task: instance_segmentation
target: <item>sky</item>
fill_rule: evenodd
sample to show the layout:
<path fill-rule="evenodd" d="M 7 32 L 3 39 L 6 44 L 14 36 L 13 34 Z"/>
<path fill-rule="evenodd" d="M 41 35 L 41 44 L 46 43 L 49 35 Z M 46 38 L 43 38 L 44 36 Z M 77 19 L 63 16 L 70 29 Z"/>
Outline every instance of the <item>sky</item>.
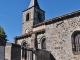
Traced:
<path fill-rule="evenodd" d="M 1 25 L 4 29 L 4 30 L 6 33 L 8 37 L 6 38 L 10 41 L 7 42 L 14 42 L 14 37 L 16 36 L 20 36 L 22 33 L 22 11 L 23 11 L 28 8 L 29 5 L 31 0 L 0 0 L 0 27 Z M 50 20 L 48 19 L 54 18 L 58 16 L 59 16 L 72 12 L 76 11 L 80 9 L 80 0 L 38 0 L 38 1 L 40 8 L 44 10 L 45 12 L 45 20 Z"/>

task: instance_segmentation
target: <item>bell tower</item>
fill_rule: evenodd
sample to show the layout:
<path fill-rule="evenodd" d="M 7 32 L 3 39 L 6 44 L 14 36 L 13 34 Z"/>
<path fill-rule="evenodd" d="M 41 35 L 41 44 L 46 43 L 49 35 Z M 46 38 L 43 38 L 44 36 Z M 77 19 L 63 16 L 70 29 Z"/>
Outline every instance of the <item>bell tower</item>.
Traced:
<path fill-rule="evenodd" d="M 30 4 L 28 8 L 29 9 L 27 9 L 23 11 L 23 15 L 22 28 L 22 34 L 28 33 L 28 32 L 32 31 L 33 28 L 32 27 L 33 25 L 43 22 L 45 19 L 45 12 L 41 9 L 40 8 L 40 7 L 37 0 L 31 0 Z"/>

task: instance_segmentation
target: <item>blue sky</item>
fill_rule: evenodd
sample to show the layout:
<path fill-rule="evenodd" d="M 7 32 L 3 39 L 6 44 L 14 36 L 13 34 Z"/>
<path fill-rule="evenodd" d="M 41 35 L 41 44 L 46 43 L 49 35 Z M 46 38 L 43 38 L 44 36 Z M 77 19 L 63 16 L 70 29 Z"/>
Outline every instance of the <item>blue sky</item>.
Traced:
<path fill-rule="evenodd" d="M 13 42 L 15 40 L 13 38 L 16 36 L 18 36 L 22 34 L 22 11 L 28 8 L 30 1 L 31 0 L 0 0 L 0 24 L 4 29 L 8 37 L 9 42 Z M 61 15 L 75 11 L 80 9 L 80 0 L 38 0 L 39 4 L 42 10 L 43 9 L 45 12 L 45 16 L 46 20 L 57 17 L 57 16 L 61 16 Z"/>

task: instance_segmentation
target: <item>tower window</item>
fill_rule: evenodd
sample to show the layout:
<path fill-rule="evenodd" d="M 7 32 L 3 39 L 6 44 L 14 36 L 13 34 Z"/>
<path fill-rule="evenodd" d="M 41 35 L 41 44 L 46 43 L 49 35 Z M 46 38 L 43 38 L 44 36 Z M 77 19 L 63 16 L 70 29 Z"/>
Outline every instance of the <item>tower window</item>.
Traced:
<path fill-rule="evenodd" d="M 73 33 L 72 38 L 72 49 L 74 54 L 80 54 L 80 31 L 77 31 Z"/>
<path fill-rule="evenodd" d="M 26 16 L 26 21 L 30 20 L 29 19 L 29 12 Z"/>
<path fill-rule="evenodd" d="M 38 19 L 40 23 L 41 21 L 41 15 L 38 11 Z"/>

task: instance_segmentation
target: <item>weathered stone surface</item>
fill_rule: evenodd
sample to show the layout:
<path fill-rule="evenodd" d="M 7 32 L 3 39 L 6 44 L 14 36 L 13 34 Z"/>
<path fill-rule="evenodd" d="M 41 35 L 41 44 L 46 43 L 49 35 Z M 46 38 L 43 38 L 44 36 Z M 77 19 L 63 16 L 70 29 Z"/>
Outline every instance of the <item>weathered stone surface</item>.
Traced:
<path fill-rule="evenodd" d="M 8 60 L 21 60 L 21 46 L 16 44 L 11 43 L 7 43 L 5 47 L 5 59 Z"/>
<path fill-rule="evenodd" d="M 34 41 L 36 41 L 34 39 L 35 35 L 31 35 L 33 36 L 25 37 L 27 38 L 17 40 L 17 44 L 18 44 L 22 46 L 23 45 L 21 45 L 23 41 L 27 41 L 26 42 L 29 46 L 27 47 L 32 48 L 36 49 L 35 48 L 34 43 L 35 45 Z M 30 52 L 31 51 L 27 51 L 27 59 L 30 60 L 31 59 Z M 24 58 L 22 58 L 22 48 L 21 50 L 21 60 L 24 60 Z"/>
<path fill-rule="evenodd" d="M 75 17 L 63 20 L 52 24 L 46 25 L 46 33 L 45 34 L 47 38 L 46 41 L 47 39 L 46 44 L 46 46 L 48 51 L 51 51 L 52 55 L 56 57 L 54 58 L 57 60 L 80 60 L 80 55 L 77 55 L 77 56 L 73 54 L 72 47 L 71 37 L 73 32 L 79 30 L 80 30 L 80 16 L 76 16 L 78 17 Z"/>
<path fill-rule="evenodd" d="M 10 46 L 6 46 L 5 49 L 5 59 L 7 60 L 11 60 L 11 47 Z"/>
<path fill-rule="evenodd" d="M 71 37 L 74 31 L 80 30 L 80 16 L 76 16 L 76 17 L 71 18 L 60 21 L 54 23 L 48 24 L 45 25 L 45 32 L 43 33 L 39 33 L 37 34 L 35 33 L 28 37 L 27 36 L 24 38 L 19 39 L 17 40 L 17 44 L 21 45 L 22 41 L 24 41 L 24 40 L 28 43 L 30 48 L 37 49 L 35 48 L 39 49 L 42 49 L 41 45 L 42 43 L 42 41 L 41 41 L 44 36 L 46 39 L 46 50 L 49 51 L 56 60 L 80 60 L 79 56 L 80 58 L 80 55 L 74 55 L 72 49 L 72 44 Z M 30 55 L 29 59 L 31 57 Z M 33 59 L 35 60 L 35 58 Z"/>
<path fill-rule="evenodd" d="M 4 46 L 0 46 L 0 60 L 4 60 L 4 54 L 5 54 L 4 50 Z"/>
<path fill-rule="evenodd" d="M 1 34 L 0 36 L 0 60 L 4 60 L 5 56 L 5 41 L 3 37 L 2 36 Z"/>

